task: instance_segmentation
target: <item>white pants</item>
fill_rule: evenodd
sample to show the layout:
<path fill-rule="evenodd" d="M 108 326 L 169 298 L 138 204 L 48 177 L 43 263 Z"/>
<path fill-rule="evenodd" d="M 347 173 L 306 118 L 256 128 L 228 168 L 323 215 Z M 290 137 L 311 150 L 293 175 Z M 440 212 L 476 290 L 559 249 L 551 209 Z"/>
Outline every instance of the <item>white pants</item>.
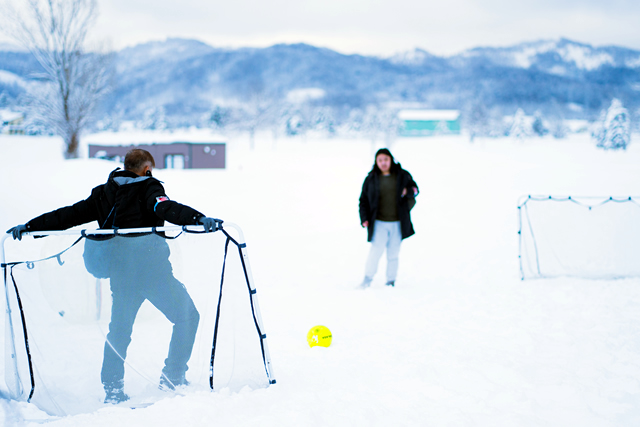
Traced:
<path fill-rule="evenodd" d="M 376 220 L 374 226 L 374 232 L 371 244 L 372 244 L 365 267 L 365 277 L 372 279 L 376 272 L 381 257 L 386 247 L 387 257 L 387 272 L 386 270 L 387 281 L 395 281 L 397 276 L 399 255 L 402 239 L 401 232 L 400 221 L 389 222 Z"/>

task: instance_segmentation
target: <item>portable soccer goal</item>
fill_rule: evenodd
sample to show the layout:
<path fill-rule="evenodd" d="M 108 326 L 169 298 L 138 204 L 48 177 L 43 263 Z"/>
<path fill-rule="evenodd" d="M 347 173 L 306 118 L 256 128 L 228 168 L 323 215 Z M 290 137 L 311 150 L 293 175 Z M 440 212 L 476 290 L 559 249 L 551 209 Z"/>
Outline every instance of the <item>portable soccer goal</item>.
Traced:
<path fill-rule="evenodd" d="M 104 378 L 123 377 L 124 391 L 130 398 L 124 405 L 148 405 L 170 394 L 181 394 L 203 390 L 229 390 L 233 392 L 267 387 L 275 382 L 255 287 L 242 230 L 234 224 L 224 223 L 224 229 L 205 234 L 203 226 L 175 226 L 139 229 L 100 230 L 72 230 L 28 233 L 21 241 L 7 240 L 8 234 L 1 236 L 0 255 L 3 271 L 5 316 L 0 316 L 0 323 L 4 322 L 4 351 L 0 353 L 6 387 L 3 393 L 12 399 L 30 402 L 53 416 L 92 412 L 105 405 Z M 168 369 L 185 363 L 188 368 L 180 385 L 166 381 Z M 108 270 L 95 272 L 106 265 Z"/>
<path fill-rule="evenodd" d="M 640 264 L 637 257 L 640 252 L 640 206 L 638 197 L 606 197 L 532 196 L 521 197 L 518 204 L 519 232 L 519 256 L 521 276 L 522 280 L 533 278 L 550 278 L 563 276 L 594 279 L 614 279 L 640 276 Z"/>

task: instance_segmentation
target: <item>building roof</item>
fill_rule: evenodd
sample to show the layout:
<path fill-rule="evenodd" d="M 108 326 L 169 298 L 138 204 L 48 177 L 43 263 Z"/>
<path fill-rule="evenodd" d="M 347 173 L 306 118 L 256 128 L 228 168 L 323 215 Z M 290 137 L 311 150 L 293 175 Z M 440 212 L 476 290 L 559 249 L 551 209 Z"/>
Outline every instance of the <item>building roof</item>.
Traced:
<path fill-rule="evenodd" d="M 422 109 L 420 110 L 402 110 L 398 112 L 398 118 L 402 120 L 423 121 L 431 121 L 438 120 L 436 121 L 449 120 L 457 120 L 460 115 L 460 110 L 428 110 Z"/>
<path fill-rule="evenodd" d="M 23 118 L 23 114 L 18 112 L 16 112 L 6 109 L 0 109 L 0 124 L 13 121 L 17 119 Z"/>
<path fill-rule="evenodd" d="M 222 135 L 215 133 L 208 129 L 186 129 L 184 130 L 178 130 L 174 132 L 164 131 L 138 130 L 115 132 L 102 132 L 88 135 L 82 139 L 84 144 L 91 145 L 117 146 L 121 145 L 158 144 L 187 143 L 197 144 L 198 143 L 222 143 L 226 142 L 226 138 Z"/>

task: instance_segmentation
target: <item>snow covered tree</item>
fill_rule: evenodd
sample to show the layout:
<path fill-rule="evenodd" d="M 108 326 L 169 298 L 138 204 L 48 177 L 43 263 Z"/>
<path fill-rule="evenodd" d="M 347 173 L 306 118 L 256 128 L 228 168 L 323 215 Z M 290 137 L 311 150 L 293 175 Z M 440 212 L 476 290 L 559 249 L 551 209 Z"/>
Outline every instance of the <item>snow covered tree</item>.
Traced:
<path fill-rule="evenodd" d="M 636 109 L 635 113 L 631 119 L 631 132 L 640 133 L 640 109 Z"/>
<path fill-rule="evenodd" d="M 358 108 L 354 108 L 349 111 L 347 119 L 345 125 L 347 134 L 356 135 L 360 134 L 364 130 L 365 120 L 365 114 L 362 110 Z"/>
<path fill-rule="evenodd" d="M 525 114 L 523 110 L 519 108 L 514 115 L 509 134 L 517 139 L 522 139 L 531 135 L 530 126 L 527 122 Z"/>
<path fill-rule="evenodd" d="M 590 127 L 590 131 L 592 139 L 595 140 L 598 147 L 603 147 L 606 133 L 605 131 L 604 124 L 606 119 L 607 113 L 605 110 L 601 110 L 600 114 L 598 119 L 593 122 Z"/>
<path fill-rule="evenodd" d="M 511 120 L 507 123 L 503 114 L 500 108 L 495 107 L 488 110 L 487 136 L 494 138 L 500 138 L 509 135 Z"/>
<path fill-rule="evenodd" d="M 394 109 L 386 109 L 381 112 L 381 125 L 382 131 L 384 135 L 384 142 L 387 147 L 392 147 L 395 140 L 398 135 L 400 126 L 400 121 L 398 117 L 398 111 Z"/>
<path fill-rule="evenodd" d="M 229 109 L 220 106 L 216 106 L 211 113 L 208 118 L 207 123 L 208 127 L 217 130 L 221 130 L 225 128 L 229 121 L 230 117 L 230 113 Z"/>
<path fill-rule="evenodd" d="M 320 130 L 325 132 L 329 136 L 334 136 L 336 131 L 335 128 L 335 121 L 333 113 L 330 108 L 325 106 L 322 106 L 315 109 L 314 108 L 312 121 L 314 129 Z"/>
<path fill-rule="evenodd" d="M 598 147 L 606 149 L 625 149 L 630 141 L 630 124 L 629 115 L 627 110 L 618 99 L 613 99 L 611 104 L 606 114 L 599 140 L 597 142 Z"/>
<path fill-rule="evenodd" d="M 303 120 L 300 114 L 296 113 L 292 113 L 287 117 L 286 122 L 286 135 L 291 136 L 295 136 L 301 133 L 304 127 Z"/>
<path fill-rule="evenodd" d="M 565 138 L 569 130 L 561 116 L 550 119 L 549 131 L 554 138 L 559 139 Z"/>
<path fill-rule="evenodd" d="M 165 112 L 164 107 L 160 106 L 161 107 L 153 107 L 148 109 L 144 112 L 143 119 L 139 123 L 139 127 L 143 129 L 154 130 L 163 130 L 169 128 Z"/>
<path fill-rule="evenodd" d="M 111 55 L 89 52 L 86 47 L 87 35 L 94 25 L 98 14 L 96 0 L 26 0 L 10 3 L 5 0 L 2 9 L 3 20 L 0 24 L 3 30 L 32 53 L 43 71 L 36 77 L 45 82 L 44 87 L 40 86 L 37 93 L 30 94 L 28 105 L 30 114 L 35 122 L 40 122 L 64 139 L 66 148 L 64 153 L 66 158 L 78 158 L 78 148 L 82 132 L 91 124 L 96 106 L 109 91 L 111 80 Z"/>
<path fill-rule="evenodd" d="M 102 131 L 110 131 L 117 132 L 121 127 L 124 116 L 123 112 L 121 108 L 114 108 L 111 112 L 107 114 L 100 120 L 96 124 L 96 129 Z"/>
<path fill-rule="evenodd" d="M 0 108 L 5 108 L 9 106 L 9 99 L 5 92 L 3 91 L 1 92 L 0 93 Z"/>
<path fill-rule="evenodd" d="M 531 127 L 534 134 L 541 137 L 545 136 L 549 131 L 546 126 L 543 119 L 542 114 L 539 110 L 534 113 L 534 119 Z"/>
<path fill-rule="evenodd" d="M 482 101 L 478 100 L 472 103 L 463 116 L 463 123 L 469 133 L 470 142 L 474 142 L 474 139 L 479 136 L 487 136 L 489 133 L 489 124 L 490 118 L 485 105 Z"/>
<path fill-rule="evenodd" d="M 374 144 L 377 139 L 381 137 L 383 133 L 383 126 L 380 111 L 377 106 L 373 105 L 369 105 L 365 109 L 361 126 L 360 131 L 370 139 Z"/>

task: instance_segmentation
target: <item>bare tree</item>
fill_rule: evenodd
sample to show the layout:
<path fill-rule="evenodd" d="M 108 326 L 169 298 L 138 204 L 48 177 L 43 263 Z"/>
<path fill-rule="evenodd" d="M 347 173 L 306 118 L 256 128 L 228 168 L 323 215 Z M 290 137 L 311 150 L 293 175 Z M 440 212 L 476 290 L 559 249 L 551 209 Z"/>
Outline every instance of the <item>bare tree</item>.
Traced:
<path fill-rule="evenodd" d="M 4 0 L 1 8 L 3 19 L 0 25 L 5 32 L 33 54 L 42 69 L 40 74 L 33 76 L 44 82 L 44 88 L 41 87 L 29 97 L 30 112 L 34 121 L 39 121 L 56 134 L 62 137 L 65 143 L 65 158 L 78 158 L 78 148 L 82 132 L 91 124 L 97 105 L 110 90 L 112 55 L 89 52 L 86 45 L 87 35 L 98 17 L 97 0 Z"/>
<path fill-rule="evenodd" d="M 262 128 L 274 118 L 272 116 L 275 111 L 275 104 L 268 96 L 265 90 L 265 84 L 262 76 L 248 77 L 246 84 L 246 102 L 244 106 L 243 117 L 244 122 L 241 127 L 249 131 L 250 141 L 250 148 L 252 151 L 255 147 L 255 135 L 256 131 Z"/>

